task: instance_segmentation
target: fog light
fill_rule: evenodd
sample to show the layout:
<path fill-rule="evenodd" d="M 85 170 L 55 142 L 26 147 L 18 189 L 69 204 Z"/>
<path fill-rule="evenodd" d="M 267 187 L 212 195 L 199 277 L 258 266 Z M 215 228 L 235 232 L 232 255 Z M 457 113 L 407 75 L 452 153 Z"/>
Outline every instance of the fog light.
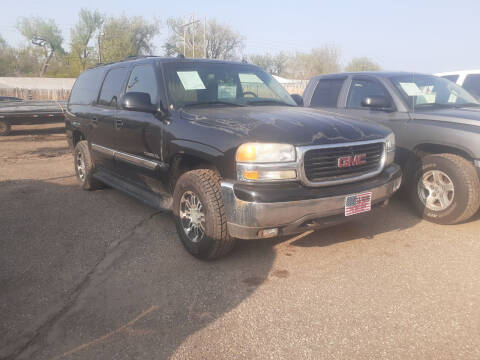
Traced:
<path fill-rule="evenodd" d="M 269 238 L 278 236 L 278 228 L 271 228 L 273 229 L 268 229 L 260 230 L 258 234 L 260 238 Z"/>
<path fill-rule="evenodd" d="M 393 188 L 393 192 L 395 192 L 400 188 L 402 181 L 402 177 L 398 177 L 398 178 L 394 180 Z"/>

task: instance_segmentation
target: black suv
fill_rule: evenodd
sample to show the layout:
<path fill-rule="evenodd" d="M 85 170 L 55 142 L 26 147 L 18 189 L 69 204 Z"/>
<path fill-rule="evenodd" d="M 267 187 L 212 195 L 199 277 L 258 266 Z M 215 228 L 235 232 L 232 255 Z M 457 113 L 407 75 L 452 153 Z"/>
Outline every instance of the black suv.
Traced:
<path fill-rule="evenodd" d="M 76 174 L 82 187 L 88 191 L 104 183 L 130 194 L 156 208 L 172 210 L 180 239 L 190 253 L 202 259 L 212 259 L 225 254 L 232 248 L 236 239 L 258 239 L 301 232 L 338 223 L 355 214 L 369 211 L 373 205 L 384 203 L 401 184 L 401 169 L 393 163 L 395 144 L 394 135 L 389 129 L 373 123 L 358 122 L 299 107 L 279 83 L 258 67 L 244 63 L 176 58 L 147 57 L 98 66 L 86 71 L 77 79 L 70 96 L 66 118 L 67 137 L 74 152 Z"/>

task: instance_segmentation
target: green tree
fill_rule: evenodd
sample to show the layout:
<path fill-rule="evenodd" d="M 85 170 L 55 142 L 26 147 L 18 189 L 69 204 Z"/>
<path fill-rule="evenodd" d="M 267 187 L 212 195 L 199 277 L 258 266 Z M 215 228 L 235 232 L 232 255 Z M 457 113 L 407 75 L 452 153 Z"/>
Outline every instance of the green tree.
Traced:
<path fill-rule="evenodd" d="M 134 17 L 130 18 L 123 16 L 117 18 L 111 17 L 105 20 L 100 39 L 100 58 L 102 62 L 108 62 L 121 60 L 129 56 L 149 55 L 152 54 L 154 48 L 152 40 L 159 32 L 159 24 L 147 22 L 143 17 Z"/>
<path fill-rule="evenodd" d="M 353 58 L 345 68 L 345 71 L 350 72 L 376 71 L 380 70 L 381 68 L 377 63 L 367 57 L 356 57 L 358 58 Z"/>
<path fill-rule="evenodd" d="M 15 70 L 16 60 L 14 49 L 10 47 L 0 34 L 0 76 L 12 76 Z"/>
<path fill-rule="evenodd" d="M 104 21 L 104 17 L 99 11 L 90 11 L 85 9 L 81 9 L 79 15 L 79 20 L 73 29 L 71 29 L 71 52 L 74 58 L 79 62 L 81 71 L 85 70 L 88 66 L 88 64 L 95 61 L 95 47 L 91 44 L 95 34 L 98 33 L 102 26 Z"/>
<path fill-rule="evenodd" d="M 43 76 L 46 72 L 51 60 L 55 54 L 63 54 L 64 52 L 62 47 L 63 39 L 61 32 L 53 19 L 46 20 L 39 18 L 21 18 L 18 22 L 17 27 L 21 34 L 29 41 L 43 50 L 44 56 L 44 62 L 40 72 L 40 76 Z"/>
<path fill-rule="evenodd" d="M 244 45 L 244 40 L 243 36 L 236 32 L 228 25 L 218 23 L 215 19 L 209 19 L 205 25 L 203 21 L 196 21 L 192 23 L 181 18 L 171 18 L 167 20 L 167 24 L 170 34 L 164 45 L 165 54 L 171 56 L 180 53 L 188 57 L 203 57 L 215 59 L 231 60 L 237 58 Z M 185 26 L 186 23 L 190 25 Z"/>

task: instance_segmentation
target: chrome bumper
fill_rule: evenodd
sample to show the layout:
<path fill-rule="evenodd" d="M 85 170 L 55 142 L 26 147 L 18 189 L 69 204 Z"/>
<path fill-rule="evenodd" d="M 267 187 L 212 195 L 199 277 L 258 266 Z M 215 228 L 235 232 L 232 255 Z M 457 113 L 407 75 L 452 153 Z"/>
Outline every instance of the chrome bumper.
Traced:
<path fill-rule="evenodd" d="M 233 182 L 222 181 L 221 186 L 229 233 L 233 237 L 243 239 L 256 239 L 261 238 L 260 232 L 265 229 L 278 228 L 278 236 L 287 235 L 332 225 L 342 222 L 351 218 L 344 216 L 345 198 L 349 193 L 336 196 L 306 200 L 268 203 L 247 202 L 236 197 Z M 396 176 L 375 187 L 361 192 L 372 191 L 372 205 L 384 202 L 399 188 L 402 177 Z M 394 171 L 400 171 L 397 165 L 391 165 L 396 167 Z"/>

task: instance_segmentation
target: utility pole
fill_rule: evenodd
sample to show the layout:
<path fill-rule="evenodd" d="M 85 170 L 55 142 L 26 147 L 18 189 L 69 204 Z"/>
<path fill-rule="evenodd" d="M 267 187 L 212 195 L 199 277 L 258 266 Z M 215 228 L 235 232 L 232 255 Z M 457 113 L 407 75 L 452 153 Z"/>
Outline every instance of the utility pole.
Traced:
<path fill-rule="evenodd" d="M 206 15 L 204 18 L 204 58 L 207 58 L 207 51 L 206 34 L 206 24 L 207 20 L 206 19 Z"/>
<path fill-rule="evenodd" d="M 195 24 L 200 22 L 200 20 L 196 20 L 196 22 L 193 14 L 189 23 L 186 22 L 186 20 L 184 20 L 183 30 L 183 34 L 184 40 L 183 38 L 184 46 L 184 56 L 187 57 L 186 54 L 186 45 L 187 31 L 187 27 L 188 27 Z M 193 41 L 192 57 L 196 56 L 195 55 L 195 28 L 193 28 Z"/>

